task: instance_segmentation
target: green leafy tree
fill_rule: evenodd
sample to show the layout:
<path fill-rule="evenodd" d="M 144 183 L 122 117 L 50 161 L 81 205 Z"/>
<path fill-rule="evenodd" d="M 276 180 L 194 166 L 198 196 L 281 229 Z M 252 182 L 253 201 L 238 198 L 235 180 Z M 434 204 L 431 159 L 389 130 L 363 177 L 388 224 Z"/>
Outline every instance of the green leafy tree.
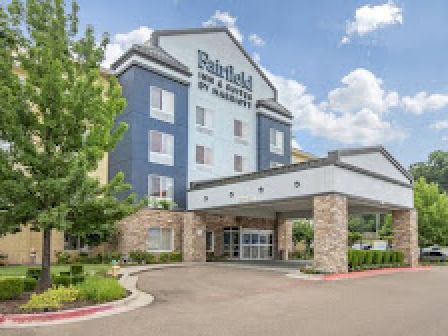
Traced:
<path fill-rule="evenodd" d="M 298 220 L 294 222 L 293 227 L 293 238 L 295 242 L 304 241 L 306 246 L 306 254 L 310 256 L 310 246 L 314 239 L 314 230 L 313 226 L 309 220 L 305 220 L 301 219 L 303 220 Z"/>
<path fill-rule="evenodd" d="M 0 4 L 0 139 L 10 144 L 10 149 L 0 150 L 0 234 L 17 232 L 24 224 L 43 233 L 42 274 L 39 286 L 40 291 L 51 286 L 50 268 L 51 234 L 53 229 L 64 231 L 80 236 L 93 236 L 107 239 L 115 230 L 115 222 L 137 209 L 133 194 L 121 202 L 114 196 L 129 189 L 129 185 L 125 184 L 123 174 L 118 174 L 106 185 L 100 185 L 97 179 L 90 177 L 88 173 L 95 170 L 106 152 L 111 151 L 127 129 L 127 125 L 122 123 L 114 127 L 114 122 L 126 105 L 116 78 L 109 76 L 106 84 L 101 76 L 100 67 L 108 40 L 106 34 L 99 44 L 95 41 L 93 28 L 88 26 L 83 34 L 78 32 L 78 5 L 74 1 L 68 14 L 63 0 L 29 0 L 25 2 L 14 0 L 7 6 Z M 14 70 L 18 66 L 26 75 L 26 81 L 20 81 Z"/>
<path fill-rule="evenodd" d="M 437 150 L 431 153 L 428 158 L 426 162 L 420 162 L 416 163 L 411 166 L 411 172 L 415 180 L 417 180 L 421 177 L 424 177 L 428 182 L 437 183 L 442 190 L 448 191 L 448 152 L 446 151 Z"/>
<path fill-rule="evenodd" d="M 446 246 L 448 243 L 448 195 L 444 192 L 440 192 L 439 186 L 435 183 L 427 183 L 425 179 L 422 177 L 416 181 L 414 188 L 414 203 L 418 213 L 418 222 L 419 244 L 421 246 L 427 246 L 435 244 Z"/>

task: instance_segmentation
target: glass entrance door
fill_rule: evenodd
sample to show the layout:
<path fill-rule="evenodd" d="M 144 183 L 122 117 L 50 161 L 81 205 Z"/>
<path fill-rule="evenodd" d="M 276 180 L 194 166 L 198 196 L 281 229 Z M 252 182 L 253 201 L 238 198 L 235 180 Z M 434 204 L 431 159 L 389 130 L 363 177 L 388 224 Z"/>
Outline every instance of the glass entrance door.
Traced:
<path fill-rule="evenodd" d="M 232 259 L 239 259 L 240 255 L 240 231 L 238 227 L 228 227 L 224 228 L 224 234 L 223 255 L 226 257 Z"/>
<path fill-rule="evenodd" d="M 262 230 L 246 229 L 242 229 L 241 238 L 242 254 L 241 259 L 250 260 L 255 260 L 272 259 L 273 255 L 273 234 L 272 230 Z"/>

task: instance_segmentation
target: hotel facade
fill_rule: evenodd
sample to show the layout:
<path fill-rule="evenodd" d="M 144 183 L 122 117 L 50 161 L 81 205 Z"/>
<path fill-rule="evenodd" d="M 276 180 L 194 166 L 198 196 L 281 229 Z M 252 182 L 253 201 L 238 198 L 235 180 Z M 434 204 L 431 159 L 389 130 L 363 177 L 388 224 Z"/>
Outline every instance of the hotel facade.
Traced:
<path fill-rule="evenodd" d="M 296 218 L 314 218 L 314 266 L 324 271 L 347 272 L 347 226 L 349 214 L 376 213 L 392 213 L 394 229 L 394 248 L 403 251 L 407 264 L 416 265 L 418 257 L 416 213 L 413 207 L 413 181 L 409 172 L 381 146 L 350 149 L 329 152 L 327 157 L 321 158 L 298 154 L 291 158 L 291 137 L 292 113 L 278 102 L 278 92 L 265 73 L 225 27 L 155 31 L 147 43 L 133 46 L 111 65 L 111 69 L 120 82 L 128 106 L 116 122 L 126 122 L 130 128 L 108 157 L 106 173 L 109 178 L 122 171 L 133 190 L 140 198 L 169 199 L 178 204 L 175 210 L 145 208 L 119 223 L 119 237 L 114 248 L 126 255 L 133 250 L 144 250 L 156 253 L 176 251 L 181 252 L 185 261 L 206 261 L 207 257 L 250 260 L 287 259 L 292 249 L 292 221 Z"/>

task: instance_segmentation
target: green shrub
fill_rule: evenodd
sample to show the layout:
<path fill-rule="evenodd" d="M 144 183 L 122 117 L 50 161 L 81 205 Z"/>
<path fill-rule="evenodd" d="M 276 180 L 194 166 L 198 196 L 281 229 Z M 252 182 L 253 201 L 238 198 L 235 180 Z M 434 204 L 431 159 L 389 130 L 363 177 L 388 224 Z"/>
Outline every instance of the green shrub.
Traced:
<path fill-rule="evenodd" d="M 374 251 L 366 251 L 366 258 L 365 263 L 370 266 L 373 265 Z"/>
<path fill-rule="evenodd" d="M 129 253 L 129 257 L 134 261 L 138 263 L 143 263 L 145 260 L 146 252 L 145 252 L 141 250 L 134 250 L 136 251 L 132 251 Z"/>
<path fill-rule="evenodd" d="M 58 252 L 56 256 L 57 256 L 57 264 L 69 264 L 71 259 L 71 255 L 66 252 Z"/>
<path fill-rule="evenodd" d="M 19 278 L 6 278 L 8 279 L 4 279 L 0 280 L 0 300 L 9 300 L 18 298 L 23 292 L 24 290 L 24 283 L 23 279 Z"/>
<path fill-rule="evenodd" d="M 169 262 L 170 258 L 170 254 L 168 253 L 160 253 L 159 258 L 159 262 L 161 263 L 165 263 Z"/>
<path fill-rule="evenodd" d="M 41 268 L 31 267 L 27 269 L 26 277 L 31 277 L 37 279 L 35 280 L 39 280 L 40 276 L 42 271 Z"/>
<path fill-rule="evenodd" d="M 372 251 L 374 252 L 373 263 L 374 265 L 378 265 L 382 264 L 382 255 L 381 251 Z"/>
<path fill-rule="evenodd" d="M 144 260 L 146 264 L 151 264 L 156 262 L 156 258 L 155 255 L 148 252 L 145 252 L 144 255 Z"/>
<path fill-rule="evenodd" d="M 396 264 L 401 265 L 405 264 L 404 263 L 404 253 L 400 251 L 394 251 L 395 255 Z"/>
<path fill-rule="evenodd" d="M 86 277 L 83 275 L 74 275 L 71 279 L 71 283 L 72 285 L 76 285 L 81 283 L 84 282 Z"/>
<path fill-rule="evenodd" d="M 62 271 L 58 274 L 60 275 L 65 276 L 71 276 L 71 272 L 69 271 Z"/>
<path fill-rule="evenodd" d="M 70 272 L 72 276 L 79 275 L 83 274 L 84 273 L 84 269 L 83 265 L 71 265 L 70 268 Z"/>
<path fill-rule="evenodd" d="M 21 309 L 26 310 L 35 310 L 52 309 L 56 309 L 61 307 L 62 303 L 67 302 L 72 302 L 77 300 L 79 293 L 78 289 L 74 287 L 59 287 L 57 288 L 52 288 L 40 294 L 33 294 L 28 302 L 20 307 Z"/>
<path fill-rule="evenodd" d="M 61 286 L 65 287 L 69 287 L 71 284 L 71 277 L 66 275 L 56 275 L 54 276 L 53 277 L 53 285 L 57 286 L 57 287 Z"/>
<path fill-rule="evenodd" d="M 105 302 L 120 299 L 126 296 L 126 291 L 116 279 L 112 278 L 93 277 L 89 277 L 82 283 L 77 285 L 79 292 L 79 298 L 85 300 L 97 302 Z"/>
<path fill-rule="evenodd" d="M 181 262 L 182 260 L 182 254 L 178 252 L 172 252 L 169 257 L 169 260 L 172 262 Z"/>
<path fill-rule="evenodd" d="M 402 265 L 404 256 L 402 252 L 398 251 L 381 251 L 371 250 L 367 251 L 359 250 L 348 250 L 348 265 L 350 270 L 368 269 L 378 267 L 389 267 L 392 265 Z"/>
<path fill-rule="evenodd" d="M 37 280 L 34 278 L 28 277 L 23 280 L 24 284 L 24 291 L 26 292 L 30 292 L 35 290 L 37 286 Z"/>
<path fill-rule="evenodd" d="M 118 252 L 106 252 L 101 255 L 101 257 L 102 263 L 109 264 L 114 260 L 118 262 L 121 260 L 122 256 L 122 254 Z"/>

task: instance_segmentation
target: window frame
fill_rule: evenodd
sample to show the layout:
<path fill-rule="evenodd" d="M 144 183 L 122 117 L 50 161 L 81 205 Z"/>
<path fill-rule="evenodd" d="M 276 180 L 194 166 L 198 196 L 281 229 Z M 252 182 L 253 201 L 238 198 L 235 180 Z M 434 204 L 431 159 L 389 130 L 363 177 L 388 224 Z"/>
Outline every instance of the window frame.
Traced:
<path fill-rule="evenodd" d="M 196 106 L 195 113 L 195 123 L 197 130 L 205 133 L 212 134 L 214 130 L 214 111 L 210 109 L 202 107 L 203 106 Z M 198 117 L 198 113 L 201 109 L 205 115 L 203 115 L 204 125 L 198 123 L 199 118 Z"/>
<path fill-rule="evenodd" d="M 213 253 L 215 252 L 215 236 L 214 231 L 208 230 L 206 230 L 206 241 L 207 239 L 207 234 L 211 233 L 211 249 L 207 249 L 207 243 L 206 246 L 206 252 Z"/>
<path fill-rule="evenodd" d="M 173 252 L 174 250 L 174 229 L 171 227 L 162 227 L 158 226 L 160 227 L 149 227 L 147 230 L 147 251 L 156 253 Z M 159 230 L 159 244 L 158 249 L 151 249 L 150 246 L 150 231 L 153 230 Z M 163 241 L 162 236 L 162 230 L 170 230 L 170 249 L 161 249 L 162 241 Z"/>
<path fill-rule="evenodd" d="M 173 201 L 174 199 L 174 179 L 173 177 L 155 174 L 149 174 L 148 177 L 148 188 L 147 193 L 149 198 L 154 198 L 158 200 L 169 200 Z M 159 178 L 159 195 L 162 193 L 163 187 L 168 185 L 165 181 L 169 180 L 171 185 L 171 194 L 169 198 L 169 188 L 166 188 L 167 197 L 159 196 L 153 196 L 151 191 L 153 183 L 152 179 L 155 178 L 153 177 Z M 161 179 L 163 179 L 163 183 L 162 181 Z"/>
<path fill-rule="evenodd" d="M 247 158 L 245 156 L 238 154 L 234 154 L 234 172 L 237 173 L 245 173 L 247 170 Z M 236 161 L 237 157 L 240 157 L 241 159 L 241 171 L 236 170 Z"/>
<path fill-rule="evenodd" d="M 234 118 L 233 125 L 233 134 L 235 142 L 246 144 L 247 144 L 249 137 L 249 125 L 247 122 L 240 119 Z M 237 135 L 236 134 L 235 129 L 236 131 L 236 124 L 237 122 L 241 123 L 241 136 Z"/>
<path fill-rule="evenodd" d="M 156 130 L 149 130 L 148 135 L 148 162 L 172 166 L 174 165 L 174 152 L 175 152 L 174 148 L 175 144 L 174 142 L 175 140 L 174 135 Z M 161 146 L 162 148 L 162 152 L 156 152 L 152 150 L 152 144 L 153 146 L 152 137 L 153 134 L 162 134 L 162 142 Z M 167 144 L 167 138 L 171 138 L 171 144 L 170 153 L 164 153 L 165 150 L 169 150 L 166 148 Z"/>
<path fill-rule="evenodd" d="M 175 109 L 175 93 L 171 91 L 165 90 L 159 87 L 155 86 L 150 86 L 150 117 L 170 123 L 174 123 Z M 153 106 L 154 98 L 153 94 L 153 90 L 160 90 L 160 96 L 158 97 L 160 108 Z M 172 106 L 170 110 L 164 106 L 169 106 L 169 103 L 164 103 L 168 98 L 172 100 Z"/>
<path fill-rule="evenodd" d="M 210 168 L 214 166 L 214 156 L 213 149 L 212 147 L 208 147 L 204 145 L 196 144 L 195 151 L 195 164 L 201 167 L 208 167 Z M 198 147 L 203 147 L 204 151 L 203 163 L 197 161 L 198 158 Z M 210 151 L 211 157 L 211 163 L 207 163 L 206 160 L 206 156 L 207 158 L 206 152 L 207 150 Z"/>
<path fill-rule="evenodd" d="M 285 141 L 285 133 L 275 128 L 270 128 L 270 152 L 279 155 L 284 155 Z M 281 135 L 281 144 L 277 143 L 278 139 L 279 140 L 278 136 Z M 275 143 L 272 142 L 273 139 L 275 139 Z"/>

